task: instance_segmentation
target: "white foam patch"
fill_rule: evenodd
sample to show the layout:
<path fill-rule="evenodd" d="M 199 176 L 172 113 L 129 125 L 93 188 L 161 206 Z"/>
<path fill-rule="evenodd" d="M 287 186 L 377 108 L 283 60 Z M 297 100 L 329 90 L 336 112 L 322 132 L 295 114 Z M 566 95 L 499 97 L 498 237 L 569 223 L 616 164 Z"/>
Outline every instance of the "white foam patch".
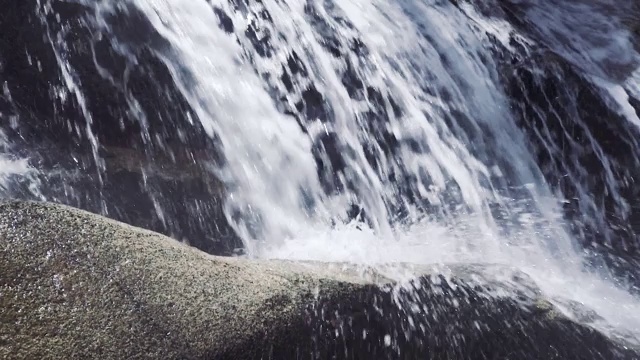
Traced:
<path fill-rule="evenodd" d="M 615 102 L 619 110 L 620 115 L 636 126 L 640 128 L 640 119 L 636 111 L 629 101 L 629 91 L 634 95 L 638 96 L 637 90 L 639 86 L 638 80 L 636 78 L 637 70 L 626 82 L 631 90 L 627 90 L 621 85 L 613 83 L 612 82 L 596 78 L 594 81 L 597 84 L 603 89 L 608 92 L 611 97 Z"/>
<path fill-rule="evenodd" d="M 27 178 L 31 176 L 35 173 L 35 169 L 30 166 L 27 159 L 15 159 L 6 155 L 0 154 L 0 190 L 4 191 L 8 190 L 8 184 L 10 180 L 20 178 Z M 0 198 L 3 195 L 0 191 Z M 4 195 L 10 195 L 9 193 Z"/>
<path fill-rule="evenodd" d="M 452 264 L 480 264 L 480 268 L 489 276 L 498 279 L 505 276 L 503 267 L 493 267 L 498 264 L 513 268 L 530 276 L 546 297 L 569 317 L 636 346 L 640 346 L 640 301 L 605 277 L 584 271 L 579 258 L 554 258 L 534 247 L 516 247 L 491 251 L 481 247 L 483 241 L 491 242 L 490 234 L 482 234 L 479 229 L 465 228 L 463 223 L 447 227 L 434 223 L 427 222 L 396 233 L 394 238 L 380 238 L 370 229 L 353 223 L 337 227 L 330 231 L 323 229 L 311 229 L 304 236 L 289 239 L 279 246 L 267 247 L 258 255 L 264 258 L 360 264 L 363 270 L 372 267 L 389 278 L 403 281 L 420 274 L 401 264 L 434 266 L 444 268 Z M 596 318 L 586 319 L 580 316 L 583 310 L 593 311 L 597 314 Z M 566 305 L 572 303 L 581 305 L 578 309 Z M 532 233 L 520 236 L 536 236 Z M 510 281 L 507 275 L 505 285 Z M 516 288 L 521 285 L 513 284 Z"/>
<path fill-rule="evenodd" d="M 6 177 L 14 175 L 25 175 L 34 170 L 30 167 L 27 159 L 13 159 L 0 155 L 0 177 Z"/>

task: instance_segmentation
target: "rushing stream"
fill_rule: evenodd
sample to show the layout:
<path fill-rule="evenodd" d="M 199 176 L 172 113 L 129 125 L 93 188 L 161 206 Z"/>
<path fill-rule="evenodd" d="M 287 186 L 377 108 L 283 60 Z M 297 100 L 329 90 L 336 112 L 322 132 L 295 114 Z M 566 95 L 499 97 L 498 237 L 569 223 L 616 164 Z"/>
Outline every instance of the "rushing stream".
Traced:
<path fill-rule="evenodd" d="M 640 7 L 611 0 L 493 0 L 489 1 L 439 0 L 26 0 L 0 19 L 5 35 L 11 26 L 27 29 L 0 43 L 0 196 L 60 201 L 166 233 L 217 254 L 241 253 L 252 257 L 343 261 L 380 266 L 389 263 L 496 263 L 510 265 L 527 273 L 572 316 L 574 302 L 598 314 L 590 325 L 633 342 L 640 339 L 639 260 L 640 192 L 634 182 L 640 175 L 640 55 Z"/>

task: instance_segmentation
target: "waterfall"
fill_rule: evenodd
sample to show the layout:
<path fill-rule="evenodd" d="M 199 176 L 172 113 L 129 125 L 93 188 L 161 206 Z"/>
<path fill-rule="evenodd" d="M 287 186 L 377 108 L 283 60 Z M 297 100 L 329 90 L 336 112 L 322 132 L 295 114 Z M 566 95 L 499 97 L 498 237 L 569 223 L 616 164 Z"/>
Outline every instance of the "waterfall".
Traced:
<path fill-rule="evenodd" d="M 330 3 L 321 4 L 264 2 L 258 5 L 272 15 L 262 32 L 279 35 L 270 44 L 272 55 L 263 57 L 243 53 L 242 43 L 252 41 L 241 36 L 238 43 L 221 29 L 210 27 L 218 21 L 214 6 L 233 14 L 221 4 L 170 2 L 135 2 L 171 46 L 163 57 L 209 135 L 219 136 L 226 160 L 222 176 L 230 181 L 228 212 L 249 248 L 256 254 L 285 240 L 303 236 L 308 229 L 330 229 L 353 206 L 363 210 L 373 233 L 392 240 L 396 225 L 409 226 L 432 214 L 452 224 L 469 228 L 483 239 L 459 246 L 474 246 L 476 253 L 500 249 L 498 225 L 490 210 L 492 203 L 514 218 L 519 211 L 533 217 L 523 222 L 535 223 L 535 214 L 554 210 L 540 207 L 550 196 L 526 150 L 522 134 L 509 119 L 508 106 L 491 68 L 479 59 L 490 57 L 473 29 L 455 29 L 464 15 L 447 19 L 453 5 L 446 4 L 440 9 L 416 3 L 401 9 L 384 3 L 350 4 L 370 18 L 339 24 L 334 19 L 357 10 Z M 261 79 L 281 77 L 280 64 L 294 53 L 299 55 L 307 76 L 323 100 L 325 111 L 299 125 L 294 117 L 279 113 Z M 339 60 L 323 47 L 308 14 L 336 29 L 337 41 L 350 41 L 339 37 L 344 32 L 367 46 L 365 55 Z M 570 251 L 570 239 L 557 230 L 547 226 L 556 248 L 564 254 Z M 336 175 L 329 192 L 325 189 L 314 156 Z M 344 83 L 345 67 L 350 67 L 363 90 L 353 95 Z M 460 127 L 486 132 L 468 149 L 469 137 Z M 246 16 L 254 16 L 251 9 L 235 12 L 234 23 L 241 27 Z M 405 33 L 406 45 L 387 49 L 399 32 Z M 367 118 L 374 107 L 381 108 L 378 120 Z M 531 227 L 518 220 L 502 227 Z M 417 194 L 427 201 L 417 204 L 407 197 Z M 292 92 L 304 92 L 303 84 L 294 84 Z M 331 159 L 329 146 L 337 148 L 337 159 Z M 393 210 L 408 212 L 395 221 Z M 540 246 L 525 239 L 510 240 Z M 461 120 L 447 118 L 454 111 Z M 511 192 L 519 192 L 516 199 L 509 198 Z M 319 143 L 325 147 L 318 151 L 313 146 Z M 447 58 L 456 59 L 451 65 L 445 63 Z M 295 102 L 295 94 L 284 101 Z M 393 114 L 393 106 L 398 107 L 399 114 Z M 342 162 L 341 169 L 331 162 Z M 442 93 L 450 98 L 445 104 Z M 457 37 L 447 38 L 455 30 Z M 369 24 L 375 23 L 378 34 Z"/>
<path fill-rule="evenodd" d="M 640 93 L 639 58 L 630 33 L 615 7 L 604 0 L 592 3 L 574 0 L 559 5 L 549 1 L 497 1 L 480 5 L 465 1 L 409 0 L 263 0 L 259 1 L 185 0 L 38 0 L 36 10 L 62 78 L 56 97 L 76 104 L 83 123 L 69 124 L 69 132 L 86 144 L 90 156 L 76 168 L 97 173 L 93 180 L 101 190 L 110 176 L 101 153 L 101 120 L 112 115 L 94 110 L 102 100 L 85 94 L 90 88 L 86 74 L 70 54 L 84 46 L 97 76 L 122 92 L 122 117 L 134 119 L 143 152 L 154 161 L 156 152 L 168 152 L 173 163 L 180 163 L 166 139 L 181 138 L 187 151 L 192 144 L 184 134 L 199 128 L 206 134 L 203 149 L 219 153 L 217 161 L 198 161 L 192 151 L 190 160 L 224 185 L 223 215 L 250 257 L 353 262 L 377 266 L 392 263 L 502 263 L 529 273 L 561 306 L 577 301 L 603 318 L 591 325 L 633 339 L 640 331 L 640 303 L 627 289 L 632 286 L 612 274 L 607 267 L 594 266 L 583 250 L 590 241 L 628 250 L 638 248 L 632 224 L 635 214 L 633 184 L 640 153 L 636 137 L 640 123 L 634 102 Z M 148 55 L 166 70 L 177 95 L 166 95 L 176 108 L 176 129 L 154 132 L 154 109 L 145 105 L 144 94 L 127 82 Z M 39 179 L 29 175 L 38 168 L 16 152 L 6 134 L 0 131 L 0 186 L 3 196 L 16 196 L 15 183 L 26 184 L 32 197 L 51 199 L 41 188 L 53 174 L 41 171 Z M 79 6 L 85 14 L 79 18 L 88 39 L 74 43 L 71 27 L 61 22 L 58 7 Z M 147 187 L 158 219 L 165 225 L 173 221 L 162 203 L 164 194 Z M 202 202 L 189 209 L 204 228 L 216 220 L 205 217 Z M 617 153 L 604 132 L 618 137 L 625 150 Z M 121 78 L 103 64 L 126 64 Z M 75 192 L 67 189 L 52 199 L 66 202 Z M 112 55 L 96 50 L 106 38 Z M 95 209 L 108 213 L 104 195 Z M 143 170 L 145 185 L 151 170 Z M 152 78 L 151 67 L 141 73 Z M 578 22 L 577 13 L 590 17 Z"/>

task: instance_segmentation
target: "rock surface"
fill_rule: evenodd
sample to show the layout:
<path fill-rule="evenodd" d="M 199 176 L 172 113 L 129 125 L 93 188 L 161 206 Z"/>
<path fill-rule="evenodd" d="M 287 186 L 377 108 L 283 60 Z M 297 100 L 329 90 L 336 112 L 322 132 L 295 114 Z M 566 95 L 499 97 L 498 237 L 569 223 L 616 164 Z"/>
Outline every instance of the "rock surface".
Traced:
<path fill-rule="evenodd" d="M 377 359 L 399 358 L 494 359 L 594 359 L 635 358 L 639 355 L 609 340 L 598 332 L 568 320 L 543 299 L 537 289 L 521 274 L 514 273 L 508 282 L 491 280 L 472 267 L 451 267 L 446 270 L 419 270 L 424 274 L 402 287 L 392 286 L 390 280 L 377 273 L 361 276 L 339 264 L 298 263 L 214 257 L 159 235 L 65 206 L 30 202 L 0 203 L 0 358 L 91 358 L 112 359 L 135 358 L 197 359 L 300 358 L 354 358 Z M 513 292 L 514 297 L 496 297 L 497 290 Z"/>

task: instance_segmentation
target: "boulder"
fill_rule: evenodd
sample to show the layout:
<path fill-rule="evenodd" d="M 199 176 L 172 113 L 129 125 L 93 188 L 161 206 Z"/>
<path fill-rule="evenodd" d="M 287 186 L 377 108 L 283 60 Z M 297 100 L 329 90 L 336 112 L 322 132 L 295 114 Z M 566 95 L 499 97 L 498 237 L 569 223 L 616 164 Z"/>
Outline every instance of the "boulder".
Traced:
<path fill-rule="evenodd" d="M 636 358 L 640 355 L 590 328 L 571 321 L 554 308 L 524 274 L 496 266 L 402 267 L 408 272 L 422 274 L 398 285 L 380 272 L 366 271 L 344 264 L 299 263 L 284 261 L 215 257 L 160 235 L 69 207 L 47 203 L 23 202 L 0 203 L 0 358 L 87 358 L 246 359 L 345 358 L 390 359 L 410 358 L 475 359 L 595 359 Z M 490 275 L 511 271 L 507 280 Z"/>

